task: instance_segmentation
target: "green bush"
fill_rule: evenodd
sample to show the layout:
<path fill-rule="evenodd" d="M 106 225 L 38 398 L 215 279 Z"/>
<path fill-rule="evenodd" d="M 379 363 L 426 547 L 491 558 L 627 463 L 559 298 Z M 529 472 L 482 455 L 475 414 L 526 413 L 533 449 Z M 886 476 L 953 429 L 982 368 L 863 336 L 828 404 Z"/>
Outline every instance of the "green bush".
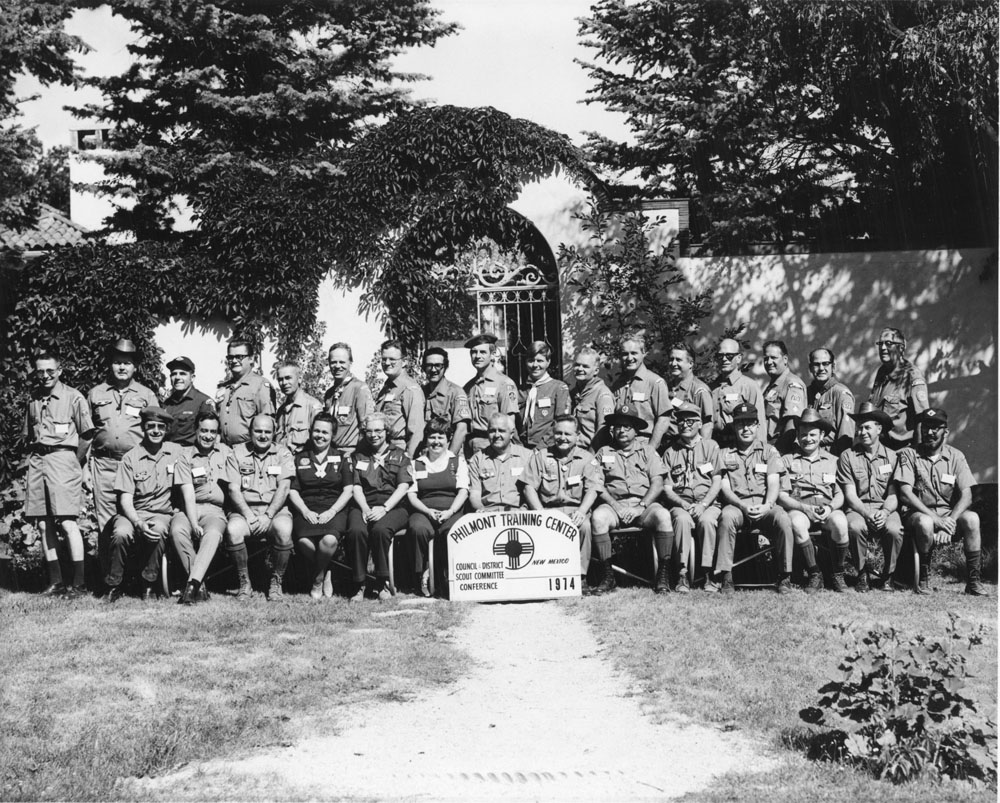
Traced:
<path fill-rule="evenodd" d="M 850 626 L 837 625 L 853 647 L 838 667 L 842 675 L 818 690 L 823 695 L 817 707 L 804 708 L 799 714 L 805 722 L 830 727 L 813 741 L 810 757 L 847 763 L 866 770 L 879 779 L 900 783 L 922 776 L 981 782 L 995 789 L 997 780 L 996 723 L 978 711 L 974 700 L 962 694 L 966 686 L 968 652 L 981 643 L 984 630 L 950 613 L 946 638 L 938 642 L 919 634 L 905 641 L 894 627 L 878 624 L 859 639 Z"/>

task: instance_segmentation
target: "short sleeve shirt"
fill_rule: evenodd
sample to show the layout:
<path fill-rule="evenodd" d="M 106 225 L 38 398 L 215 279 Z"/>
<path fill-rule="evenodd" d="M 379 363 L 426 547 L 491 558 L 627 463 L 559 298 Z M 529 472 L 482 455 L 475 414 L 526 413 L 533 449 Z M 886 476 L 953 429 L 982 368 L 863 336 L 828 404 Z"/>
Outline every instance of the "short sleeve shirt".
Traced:
<path fill-rule="evenodd" d="M 398 376 L 385 382 L 374 400 L 376 410 L 386 415 L 388 421 L 387 428 L 387 435 L 390 441 L 407 441 L 414 436 L 419 438 L 423 436 L 425 399 L 419 384 L 402 371 Z"/>
<path fill-rule="evenodd" d="M 464 389 L 468 397 L 471 410 L 471 427 L 474 432 L 482 432 L 487 431 L 490 417 L 499 412 L 513 415 L 518 413 L 518 392 L 516 386 L 512 380 L 489 365 L 481 375 L 474 378 L 464 385 Z"/>
<path fill-rule="evenodd" d="M 143 385 L 133 381 L 121 390 L 108 383 L 103 383 L 91 389 L 88 398 L 95 430 L 93 448 L 98 455 L 107 454 L 119 459 L 142 440 L 140 413 L 146 406 L 156 406 L 158 401 L 154 393 Z"/>
<path fill-rule="evenodd" d="M 176 465 L 182 457 L 183 446 L 165 440 L 156 454 L 151 453 L 141 443 L 125 454 L 118 465 L 114 486 L 116 492 L 133 494 L 133 506 L 137 512 L 167 514 L 172 512 L 171 496 Z"/>
<path fill-rule="evenodd" d="M 667 383 L 671 406 L 673 410 L 686 402 L 700 408 L 702 424 L 712 422 L 714 408 L 711 391 L 708 385 L 692 375 L 671 384 L 668 377 Z M 672 424 L 670 430 L 673 434 L 676 430 L 676 427 Z"/>
<path fill-rule="evenodd" d="M 351 459 L 334 449 L 329 449 L 323 459 L 318 459 L 314 452 L 308 449 L 300 451 L 294 455 L 295 475 L 292 479 L 291 489 L 296 491 L 309 509 L 315 511 L 321 511 L 332 507 L 346 487 L 353 485 L 353 467 Z"/>
<path fill-rule="evenodd" d="M 423 392 L 425 399 L 424 418 L 426 423 L 433 417 L 438 417 L 447 421 L 453 426 L 463 422 L 469 423 L 472 417 L 468 397 L 463 389 L 456 384 L 445 378 L 432 388 L 429 384 L 423 386 Z"/>
<path fill-rule="evenodd" d="M 522 392 L 522 405 L 524 420 L 523 436 L 525 445 L 529 447 L 548 446 L 552 444 L 554 421 L 556 416 L 569 414 L 570 410 L 569 390 L 566 384 L 561 381 L 552 378 L 534 387 L 534 400 L 531 399 L 532 385 L 527 386 Z"/>
<path fill-rule="evenodd" d="M 340 385 L 331 386 L 326 392 L 324 398 L 324 408 L 335 417 L 338 427 L 332 442 L 333 449 L 355 449 L 360 441 L 361 422 L 375 409 L 371 392 L 366 383 L 349 374 Z"/>
<path fill-rule="evenodd" d="M 86 400 L 80 392 L 58 381 L 49 393 L 44 395 L 34 394 L 27 406 L 24 429 L 24 441 L 30 445 L 57 446 L 78 448 L 81 436 L 89 434 L 92 428 L 90 408 Z"/>
<path fill-rule="evenodd" d="M 767 492 L 767 477 L 771 474 L 781 475 L 783 468 L 781 457 L 775 448 L 756 439 L 746 450 L 741 452 L 735 447 L 723 449 L 721 457 L 723 471 L 728 478 L 733 494 L 744 500 L 752 500 L 756 503 L 764 502 Z"/>
<path fill-rule="evenodd" d="M 911 485 L 915 494 L 929 509 L 940 515 L 948 513 L 964 490 L 972 487 L 974 480 L 966 459 L 961 451 L 946 444 L 935 460 L 923 455 L 914 447 L 906 447 L 898 453 L 896 467 L 893 478 L 899 485 Z"/>
<path fill-rule="evenodd" d="M 631 377 L 621 375 L 616 379 L 611 388 L 616 405 L 629 405 L 633 407 L 637 416 L 647 422 L 647 429 L 637 437 L 641 440 L 646 439 L 652 431 L 657 419 L 671 414 L 673 409 L 665 380 L 641 364 Z"/>
<path fill-rule="evenodd" d="M 192 386 L 180 394 L 172 394 L 164 401 L 162 407 L 175 419 L 168 427 L 166 439 L 187 446 L 194 445 L 196 429 L 195 424 L 198 414 L 215 410 L 214 401 L 206 394 Z"/>
<path fill-rule="evenodd" d="M 762 396 L 757 382 L 736 369 L 731 375 L 716 377 L 711 386 L 713 405 L 713 423 L 716 434 L 723 431 L 733 422 L 732 413 L 737 404 L 745 403 L 754 406 L 757 410 L 761 436 L 766 432 L 766 426 Z"/>
<path fill-rule="evenodd" d="M 891 417 L 894 425 L 887 436 L 889 442 L 904 443 L 913 438 L 917 415 L 929 407 L 927 385 L 924 376 L 916 367 L 910 366 L 895 376 L 881 367 L 876 374 L 871 392 L 868 400 Z"/>
<path fill-rule="evenodd" d="M 798 501 L 816 504 L 827 504 L 832 501 L 838 490 L 837 483 L 837 458 L 824 449 L 821 448 L 809 458 L 799 451 L 783 456 L 784 470 L 782 478 L 781 489 Z"/>
<path fill-rule="evenodd" d="M 233 448 L 227 464 L 227 471 L 234 481 L 238 481 L 245 502 L 252 507 L 270 505 L 280 482 L 284 480 L 291 480 L 295 473 L 292 455 L 286 447 L 273 443 L 262 455 L 253 451 L 249 444 L 241 443 Z"/>
<path fill-rule="evenodd" d="M 880 503 L 885 499 L 888 486 L 893 474 L 898 454 L 879 442 L 873 454 L 869 455 L 857 448 L 851 448 L 841 453 L 838 459 L 837 479 L 843 488 L 853 487 L 859 500 L 867 504 Z"/>
<path fill-rule="evenodd" d="M 715 477 L 720 475 L 722 466 L 721 459 L 721 451 L 716 441 L 699 436 L 690 445 L 677 438 L 668 446 L 662 457 L 666 471 L 666 483 L 678 497 L 689 503 L 696 503 L 703 499 L 711 488 Z"/>
<path fill-rule="evenodd" d="M 571 406 L 578 423 L 578 445 L 586 449 L 592 449 L 596 438 L 604 427 L 604 418 L 614 412 L 614 398 L 610 390 L 602 380 L 596 377 L 584 385 L 576 384 L 570 391 Z"/>
<path fill-rule="evenodd" d="M 482 503 L 485 507 L 500 506 L 517 507 L 521 506 L 521 495 L 517 483 L 523 480 L 523 476 L 530 458 L 530 453 L 521 445 L 512 443 L 506 453 L 496 456 L 491 446 L 473 455 L 469 462 L 470 489 L 480 489 Z"/>
<path fill-rule="evenodd" d="M 249 441 L 252 418 L 259 414 L 273 415 L 275 411 L 273 389 L 264 377 L 252 371 L 239 378 L 220 384 L 216 393 L 215 403 L 220 420 L 221 441 L 231 446 Z"/>
<path fill-rule="evenodd" d="M 628 452 L 609 445 L 603 446 L 597 452 L 598 465 L 602 472 L 605 490 L 617 500 L 640 499 L 646 495 L 655 479 L 664 477 L 665 469 L 661 458 L 653 449 L 637 440 Z"/>
<path fill-rule="evenodd" d="M 547 448 L 541 447 L 532 452 L 521 482 L 537 491 L 540 500 L 545 507 L 579 505 L 586 493 L 592 490 L 599 492 L 603 487 L 603 473 L 599 470 L 596 455 L 575 445 L 565 457 L 558 457 Z"/>
<path fill-rule="evenodd" d="M 182 454 L 175 467 L 173 481 L 175 486 L 189 484 L 193 486 L 196 502 L 200 504 L 210 504 L 221 508 L 225 501 L 225 488 L 231 482 L 239 482 L 238 476 L 234 481 L 229 473 L 231 448 L 219 442 L 209 453 L 203 455 L 196 446 L 183 447 Z"/>
<path fill-rule="evenodd" d="M 769 441 L 773 441 L 781 434 L 780 427 L 783 421 L 788 418 L 801 416 L 806 404 L 806 389 L 805 384 L 801 378 L 787 370 L 768 385 L 763 394 L 768 437 Z"/>
<path fill-rule="evenodd" d="M 353 454 L 353 485 L 361 485 L 367 504 L 371 507 L 383 504 L 400 485 L 409 483 L 409 474 L 410 460 L 402 449 L 390 444 L 381 454 L 373 454 L 363 446 Z"/>
<path fill-rule="evenodd" d="M 824 434 L 823 444 L 835 454 L 840 454 L 852 445 L 855 432 L 855 421 L 849 416 L 855 412 L 855 398 L 851 390 L 841 382 L 832 379 L 822 384 L 813 381 L 807 388 L 808 405 L 816 409 L 820 417 L 835 427 L 833 432 Z"/>
<path fill-rule="evenodd" d="M 293 454 L 303 448 L 309 440 L 312 420 L 324 407 L 319 400 L 299 389 L 291 400 L 285 399 L 276 410 L 275 417 L 276 430 L 275 441 L 289 449 Z"/>

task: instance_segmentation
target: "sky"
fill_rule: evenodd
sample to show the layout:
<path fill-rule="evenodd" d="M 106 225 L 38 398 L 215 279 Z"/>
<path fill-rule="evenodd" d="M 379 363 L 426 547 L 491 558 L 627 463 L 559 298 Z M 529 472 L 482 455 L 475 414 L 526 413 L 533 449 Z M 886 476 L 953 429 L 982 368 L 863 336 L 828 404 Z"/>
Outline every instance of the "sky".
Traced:
<path fill-rule="evenodd" d="M 591 83 L 585 71 L 573 58 L 589 59 L 593 53 L 577 42 L 577 18 L 588 14 L 592 0 L 435 0 L 444 20 L 458 22 L 463 30 L 430 48 L 417 48 L 396 60 L 399 70 L 423 73 L 432 79 L 413 85 L 413 96 L 440 104 L 467 106 L 490 106 L 564 133 L 580 145 L 585 139 L 583 132 L 593 130 L 619 139 L 626 136 L 622 118 L 596 104 L 580 104 Z M 94 51 L 78 58 L 87 74 L 114 74 L 126 68 L 130 58 L 125 46 L 135 38 L 125 23 L 105 8 L 77 12 L 67 27 L 70 33 L 79 35 Z M 17 89 L 23 95 L 41 92 L 42 98 L 22 105 L 25 125 L 35 125 L 45 148 L 69 143 L 69 130 L 89 127 L 61 107 L 65 105 L 100 101 L 99 95 L 58 87 L 40 87 L 32 79 L 21 80 Z"/>

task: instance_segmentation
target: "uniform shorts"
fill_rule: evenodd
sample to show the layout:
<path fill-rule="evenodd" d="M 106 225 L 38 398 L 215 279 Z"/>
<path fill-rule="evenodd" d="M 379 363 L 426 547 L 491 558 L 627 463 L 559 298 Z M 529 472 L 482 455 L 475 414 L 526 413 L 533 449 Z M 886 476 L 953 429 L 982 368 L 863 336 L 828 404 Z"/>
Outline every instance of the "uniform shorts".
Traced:
<path fill-rule="evenodd" d="M 44 454 L 33 452 L 29 453 L 26 483 L 25 516 L 30 517 L 77 517 L 81 511 L 83 472 L 75 450 L 65 449 Z"/>

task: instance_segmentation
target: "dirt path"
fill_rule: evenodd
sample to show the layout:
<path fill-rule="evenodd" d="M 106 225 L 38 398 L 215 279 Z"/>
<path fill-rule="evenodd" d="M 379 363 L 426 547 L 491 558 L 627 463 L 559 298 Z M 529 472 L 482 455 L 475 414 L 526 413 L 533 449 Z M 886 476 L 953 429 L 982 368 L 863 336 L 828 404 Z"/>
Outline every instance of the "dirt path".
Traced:
<path fill-rule="evenodd" d="M 339 735 L 305 740 L 295 745 L 235 761 L 215 761 L 143 783 L 143 789 L 159 799 L 365 799 L 423 801 L 534 800 L 555 801 L 665 799 L 705 787 L 713 776 L 733 770 L 763 769 L 772 763 L 761 759 L 757 748 L 736 735 L 678 721 L 656 726 L 643 714 L 635 697 L 621 694 L 626 685 L 603 656 L 586 624 L 554 602 L 544 603 L 473 606 L 463 627 L 455 635 L 457 645 L 472 656 L 468 673 L 458 683 L 409 703 L 391 703 L 365 709 L 346 722 Z"/>

